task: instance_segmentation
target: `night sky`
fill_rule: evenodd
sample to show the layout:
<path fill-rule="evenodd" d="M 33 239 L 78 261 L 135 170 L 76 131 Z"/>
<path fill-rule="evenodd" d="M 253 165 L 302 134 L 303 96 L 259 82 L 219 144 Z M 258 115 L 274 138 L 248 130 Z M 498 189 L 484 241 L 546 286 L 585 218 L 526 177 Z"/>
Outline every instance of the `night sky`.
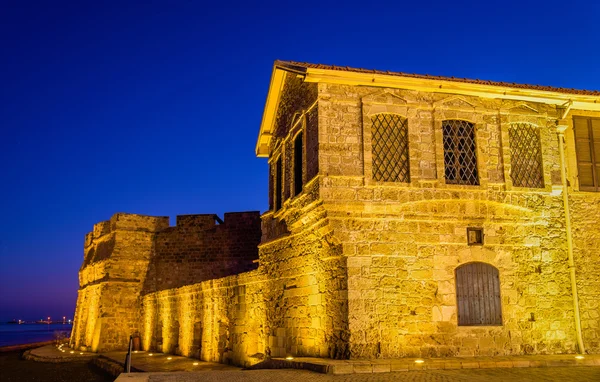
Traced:
<path fill-rule="evenodd" d="M 600 3 L 592 1 L 511 1 L 462 2 L 458 1 L 370 2 L 285 2 L 117 1 L 37 2 L 0 0 L 0 213 L 0 320 L 73 316 L 78 284 L 77 273 L 83 259 L 83 239 L 94 223 L 108 219 L 117 211 L 170 217 L 173 225 L 174 215 L 267 209 L 267 161 L 254 155 L 254 150 L 274 59 L 280 59 L 399 71 L 600 90 Z"/>

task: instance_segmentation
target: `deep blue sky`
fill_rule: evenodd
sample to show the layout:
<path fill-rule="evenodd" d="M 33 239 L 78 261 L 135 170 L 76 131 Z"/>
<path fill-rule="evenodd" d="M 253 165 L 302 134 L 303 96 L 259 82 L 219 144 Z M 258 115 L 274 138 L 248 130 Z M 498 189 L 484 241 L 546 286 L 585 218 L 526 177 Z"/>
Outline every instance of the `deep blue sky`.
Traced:
<path fill-rule="evenodd" d="M 77 273 L 83 257 L 83 238 L 96 222 L 108 219 L 115 212 L 169 215 L 267 209 L 267 160 L 255 158 L 254 149 L 274 59 L 282 59 L 411 72 L 592 89 L 600 89 L 600 5 L 595 1 L 495 1 L 461 2 L 457 1 L 369 2 L 280 2 L 121 1 L 33 2 L 0 0 L 0 213 L 0 319 L 72 316 L 76 299 Z"/>

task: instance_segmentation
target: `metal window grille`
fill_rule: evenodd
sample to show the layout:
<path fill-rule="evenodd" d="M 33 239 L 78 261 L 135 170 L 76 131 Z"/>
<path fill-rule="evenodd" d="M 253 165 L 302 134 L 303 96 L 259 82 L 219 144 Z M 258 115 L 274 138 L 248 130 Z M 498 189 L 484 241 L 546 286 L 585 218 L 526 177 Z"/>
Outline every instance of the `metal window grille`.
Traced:
<path fill-rule="evenodd" d="M 373 179 L 377 181 L 396 182 L 410 182 L 409 152 L 408 145 L 408 124 L 406 119 L 397 115 L 389 114 L 378 114 L 372 117 L 372 161 Z"/>
<path fill-rule="evenodd" d="M 442 122 L 443 132 L 444 157 L 445 167 L 445 175 L 446 183 L 453 184 L 479 185 L 474 127 L 472 123 L 466 121 L 456 120 L 446 120 Z"/>
<path fill-rule="evenodd" d="M 538 128 L 529 124 L 524 123 L 510 125 L 509 131 L 509 141 L 511 152 L 511 178 L 514 186 L 521 187 L 540 188 L 544 187 L 541 143 L 540 136 L 540 132 Z"/>
<path fill-rule="evenodd" d="M 497 269 L 491 265 L 479 262 L 475 262 L 462 265 L 457 268 L 455 272 L 456 278 L 456 290 L 458 313 L 458 325 L 502 325 L 502 315 L 500 291 L 499 273 Z"/>

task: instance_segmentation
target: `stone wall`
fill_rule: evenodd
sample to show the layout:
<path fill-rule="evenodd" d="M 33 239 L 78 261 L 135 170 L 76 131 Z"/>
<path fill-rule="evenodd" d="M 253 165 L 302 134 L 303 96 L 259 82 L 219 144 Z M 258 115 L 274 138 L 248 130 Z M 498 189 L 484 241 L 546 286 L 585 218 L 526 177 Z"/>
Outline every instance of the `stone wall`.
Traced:
<path fill-rule="evenodd" d="M 222 222 L 218 224 L 216 215 L 211 214 L 201 215 L 187 215 L 177 216 L 177 224 L 158 233 L 155 238 L 152 261 L 151 261 L 144 291 L 145 293 L 179 287 L 248 271 L 257 268 L 258 252 L 257 247 L 260 241 L 260 216 L 258 212 L 242 212 L 238 213 L 226 213 Z"/>
<path fill-rule="evenodd" d="M 143 318 L 142 345 L 145 350 L 156 351 L 198 358 L 208 361 L 246 365 L 254 364 L 264 356 L 267 339 L 265 332 L 266 313 L 263 297 L 265 285 L 265 276 L 257 270 L 241 274 L 203 282 L 188 286 L 148 294 L 143 297 Z"/>
<path fill-rule="evenodd" d="M 583 338 L 587 352 L 600 353 L 600 232 L 598 228 L 600 213 L 600 195 L 592 193 L 571 194 L 571 204 L 573 228 L 574 256 L 574 262 L 576 267 L 577 285 L 579 297 Z"/>
<path fill-rule="evenodd" d="M 151 293 L 143 296 L 143 349 L 193 356 L 208 361 L 231 363 L 245 366 L 256 363 L 267 354 L 277 357 L 290 355 L 347 358 L 349 337 L 347 317 L 346 266 L 339 243 L 332 237 L 324 209 L 314 198 L 318 194 L 317 181 L 307 185 L 303 194 L 286 202 L 285 213 L 263 215 L 263 226 L 285 225 L 287 233 L 263 242 L 260 246 L 260 266 L 258 270 L 208 281 L 188 286 Z"/>

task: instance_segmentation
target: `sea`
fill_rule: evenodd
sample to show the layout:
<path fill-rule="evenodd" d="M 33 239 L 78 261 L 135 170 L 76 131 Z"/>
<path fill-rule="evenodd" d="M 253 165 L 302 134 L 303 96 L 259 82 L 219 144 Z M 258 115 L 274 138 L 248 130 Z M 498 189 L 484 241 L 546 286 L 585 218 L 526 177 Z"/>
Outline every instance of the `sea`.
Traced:
<path fill-rule="evenodd" d="M 48 341 L 56 339 L 60 336 L 62 338 L 70 336 L 72 325 L 67 323 L 63 324 L 62 323 L 40 324 L 33 323 L 17 324 L 0 323 L 0 347 Z"/>

